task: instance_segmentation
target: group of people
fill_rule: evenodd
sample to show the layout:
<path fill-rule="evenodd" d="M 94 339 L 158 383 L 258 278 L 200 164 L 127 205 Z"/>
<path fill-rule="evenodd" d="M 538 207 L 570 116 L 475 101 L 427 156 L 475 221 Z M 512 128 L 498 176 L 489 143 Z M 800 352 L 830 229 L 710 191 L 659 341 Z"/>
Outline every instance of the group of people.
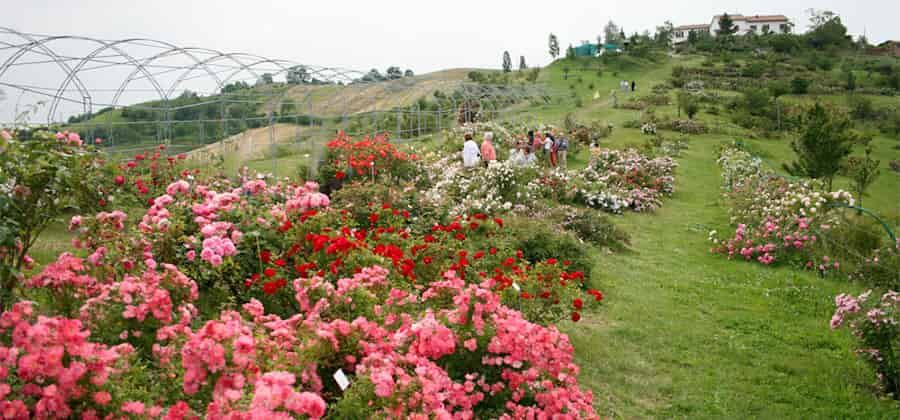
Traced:
<path fill-rule="evenodd" d="M 560 135 L 555 131 L 551 130 L 543 134 L 532 131 L 516 136 L 515 146 L 510 152 L 509 161 L 520 166 L 535 164 L 538 159 L 537 154 L 541 153 L 541 159 L 545 159 L 549 166 L 567 168 L 567 153 L 569 146 L 569 139 L 564 135 Z M 466 134 L 462 154 L 464 167 L 470 168 L 482 165 L 487 166 L 492 162 L 497 160 L 496 150 L 493 144 L 493 132 L 486 132 L 480 148 L 470 134 Z"/>
<path fill-rule="evenodd" d="M 619 84 L 620 89 L 623 91 L 628 91 L 630 85 L 630 89 L 632 92 L 636 90 L 636 82 L 632 80 L 630 83 L 626 80 L 621 80 Z"/>

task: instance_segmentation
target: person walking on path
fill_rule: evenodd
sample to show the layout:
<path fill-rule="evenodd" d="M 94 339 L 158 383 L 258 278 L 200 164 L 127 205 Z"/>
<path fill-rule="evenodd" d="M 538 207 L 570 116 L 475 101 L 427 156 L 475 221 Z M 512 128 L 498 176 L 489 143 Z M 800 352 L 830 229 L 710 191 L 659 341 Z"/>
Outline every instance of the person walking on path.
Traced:
<path fill-rule="evenodd" d="M 479 163 L 479 150 L 478 146 L 472 139 L 472 134 L 465 134 L 465 140 L 462 154 L 463 160 L 463 164 L 465 168 L 469 168 L 476 167 Z"/>
<path fill-rule="evenodd" d="M 496 161 L 496 151 L 492 143 L 493 133 L 491 132 L 486 132 L 481 146 L 481 157 L 486 167 L 490 165 L 491 163 Z"/>
<path fill-rule="evenodd" d="M 568 168 L 567 167 L 567 158 L 568 140 L 564 133 L 556 140 L 555 153 L 558 166 L 564 169 Z"/>

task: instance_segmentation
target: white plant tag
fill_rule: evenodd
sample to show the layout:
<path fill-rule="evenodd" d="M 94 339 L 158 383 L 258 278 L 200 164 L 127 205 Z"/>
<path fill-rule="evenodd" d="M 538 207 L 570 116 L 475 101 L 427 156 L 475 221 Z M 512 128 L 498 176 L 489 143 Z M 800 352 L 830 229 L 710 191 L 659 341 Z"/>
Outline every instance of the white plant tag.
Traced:
<path fill-rule="evenodd" d="M 520 286 L 516 283 L 514 282 L 513 281 L 512 286 L 517 292 L 520 292 L 521 290 Z"/>
<path fill-rule="evenodd" d="M 333 375 L 333 377 L 340 388 L 343 392 L 349 385 L 349 381 L 342 369 L 338 369 Z"/>

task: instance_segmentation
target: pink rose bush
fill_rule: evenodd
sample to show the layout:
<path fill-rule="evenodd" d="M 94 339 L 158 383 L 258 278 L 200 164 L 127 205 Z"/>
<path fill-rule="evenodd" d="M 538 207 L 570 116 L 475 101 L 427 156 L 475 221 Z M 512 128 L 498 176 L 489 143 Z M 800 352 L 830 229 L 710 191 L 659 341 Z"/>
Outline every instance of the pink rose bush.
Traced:
<path fill-rule="evenodd" d="M 900 328 L 896 317 L 900 312 L 900 294 L 892 290 L 885 293 L 878 299 L 872 299 L 872 289 L 858 296 L 842 294 L 835 297 L 836 309 L 829 324 L 833 330 L 845 326 L 849 329 L 859 343 L 855 353 L 875 369 L 877 386 L 883 391 L 896 397 L 900 391 L 900 341 Z"/>
<path fill-rule="evenodd" d="M 4 418 L 65 418 L 79 416 L 86 418 L 97 418 L 115 411 L 110 405 L 111 397 L 109 393 L 114 381 L 128 369 L 128 359 L 133 350 L 129 344 L 108 345 L 89 341 L 91 334 L 79 320 L 59 317 L 48 317 L 37 314 L 31 302 L 22 301 L 15 304 L 11 310 L 0 315 L 0 411 Z"/>
<path fill-rule="evenodd" d="M 832 260 L 821 243 L 820 234 L 833 229 L 842 222 L 829 211 L 837 205 L 853 205 L 854 200 L 851 194 L 845 191 L 823 192 L 821 184 L 813 180 L 792 181 L 760 168 L 759 160 L 740 148 L 732 146 L 724 148 L 721 152 L 719 162 L 722 171 L 724 195 L 730 206 L 731 220 L 736 226 L 734 234 L 722 239 L 715 230 L 710 232 L 709 239 L 714 245 L 711 251 L 731 257 L 771 265 L 783 261 L 794 262 L 803 267 L 825 274 L 840 269 L 840 262 Z"/>

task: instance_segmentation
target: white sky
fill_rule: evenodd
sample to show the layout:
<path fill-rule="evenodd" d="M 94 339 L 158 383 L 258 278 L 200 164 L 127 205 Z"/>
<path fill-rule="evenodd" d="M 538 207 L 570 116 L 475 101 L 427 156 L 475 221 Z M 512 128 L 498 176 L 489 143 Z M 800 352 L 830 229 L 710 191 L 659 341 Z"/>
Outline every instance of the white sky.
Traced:
<path fill-rule="evenodd" d="M 559 37 L 562 50 L 583 40 L 594 40 L 611 18 L 629 34 L 653 29 L 668 19 L 676 25 L 710 22 L 712 15 L 724 12 L 746 14 L 784 14 L 796 22 L 796 32 L 806 31 L 808 7 L 831 10 L 841 15 L 851 34 L 867 33 L 871 43 L 900 38 L 896 20 L 900 13 L 900 0 L 778 0 L 586 1 L 556 0 L 528 1 L 446 0 L 441 2 L 398 0 L 390 1 L 216 0 L 0 0 L 0 25 L 24 32 L 57 35 L 80 35 L 104 39 L 153 38 L 185 47 L 202 47 L 228 52 L 242 52 L 313 65 L 366 71 L 374 67 L 383 72 L 390 65 L 413 69 L 416 74 L 451 68 L 500 68 L 503 50 L 508 50 L 516 67 L 522 54 L 531 67 L 549 63 L 548 34 L 552 32 Z M 55 65 L 20 65 L 0 77 L 0 82 L 57 88 L 66 76 Z M 116 72 L 105 69 L 79 72 L 79 78 L 91 89 L 95 106 L 111 103 L 113 93 L 130 69 Z M 48 98 L 0 87 L 0 122 L 9 121 L 25 106 Z M 127 104 L 158 98 L 147 82 L 128 84 L 129 91 L 116 103 Z M 73 85 L 64 93 L 75 100 L 62 103 L 53 116 L 58 119 L 84 111 Z M 63 41 L 51 44 L 58 54 L 72 56 L 73 63 L 97 45 L 82 41 L 80 50 Z M 212 89 L 212 80 L 197 79 L 178 88 L 204 92 Z M 18 61 L 47 59 L 35 53 Z M 0 51 L 1 63 L 13 49 Z"/>
<path fill-rule="evenodd" d="M 542 65 L 548 63 L 547 36 L 551 31 L 558 35 L 562 47 L 585 40 L 594 40 L 608 20 L 612 19 L 629 33 L 650 30 L 668 19 L 677 25 L 708 22 L 712 15 L 724 11 L 746 14 L 783 14 L 794 20 L 801 31 L 808 22 L 804 10 L 811 7 L 832 10 L 840 14 L 852 34 L 867 32 L 871 43 L 900 38 L 896 19 L 900 16 L 900 1 L 882 0 L 759 0 L 753 1 L 709 0 L 657 1 L 638 0 L 618 1 L 490 1 L 453 0 L 436 2 L 424 0 L 363 1 L 169 0 L 0 0 L 4 26 L 24 31 L 54 34 L 77 34 L 112 39 L 135 37 L 155 38 L 186 46 L 199 46 L 227 51 L 240 51 L 311 64 L 365 70 L 375 67 L 382 71 L 389 65 L 411 68 L 417 73 L 457 67 L 500 67 L 502 51 L 509 50 L 516 66 L 520 55 L 524 55 L 529 65 Z"/>

